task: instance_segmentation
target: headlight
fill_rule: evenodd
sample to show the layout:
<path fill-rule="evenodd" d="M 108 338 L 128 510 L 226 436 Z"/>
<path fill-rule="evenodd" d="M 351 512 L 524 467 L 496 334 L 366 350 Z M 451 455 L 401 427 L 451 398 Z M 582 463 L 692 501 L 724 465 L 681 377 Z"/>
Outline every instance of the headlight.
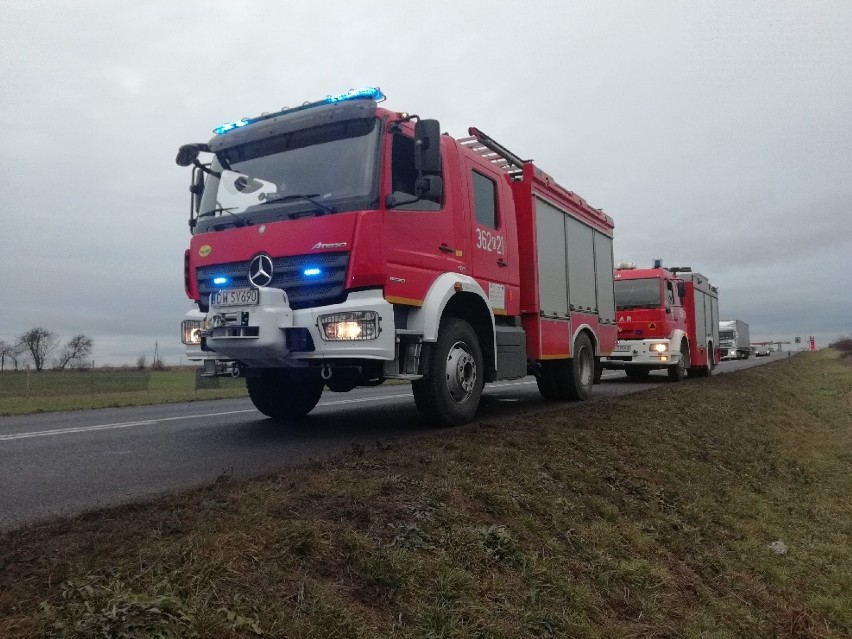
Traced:
<path fill-rule="evenodd" d="M 329 341 L 359 340 L 358 341 L 377 339 L 379 332 L 379 317 L 376 311 L 353 311 L 320 316 L 319 321 L 320 332 L 323 339 Z"/>
<path fill-rule="evenodd" d="M 184 320 L 181 325 L 182 331 L 182 343 L 187 345 L 194 344 L 200 344 L 201 340 L 201 321 L 197 320 Z"/>
<path fill-rule="evenodd" d="M 655 351 L 659 353 L 662 353 L 667 351 L 667 345 L 664 343 L 654 343 L 651 348 Z"/>

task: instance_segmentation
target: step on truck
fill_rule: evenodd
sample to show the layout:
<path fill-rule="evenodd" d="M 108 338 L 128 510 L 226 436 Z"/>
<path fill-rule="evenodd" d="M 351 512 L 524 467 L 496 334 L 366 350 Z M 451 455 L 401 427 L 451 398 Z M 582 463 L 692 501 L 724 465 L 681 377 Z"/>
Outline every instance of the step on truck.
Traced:
<path fill-rule="evenodd" d="M 653 268 L 640 269 L 626 263 L 615 269 L 615 293 L 617 313 L 618 339 L 613 353 L 602 360 L 603 369 L 622 369 L 630 378 L 644 378 L 653 370 L 666 370 L 672 381 L 682 381 L 687 374 L 691 377 L 708 376 L 719 362 L 718 290 L 701 273 L 693 273 L 689 267 L 663 268 L 660 260 L 656 260 Z"/>
<path fill-rule="evenodd" d="M 440 133 L 439 122 L 379 107 L 384 95 L 372 87 L 222 125 L 208 142 L 181 146 L 176 161 L 181 166 L 192 166 L 190 219 L 191 243 L 184 257 L 184 289 L 195 305 L 181 324 L 188 357 L 202 363 L 206 371 L 244 376 L 251 401 L 264 415 L 283 420 L 299 418 L 313 410 L 324 389 L 340 392 L 393 380 L 410 380 L 416 407 L 434 424 L 455 425 L 471 421 L 477 411 L 484 383 L 535 375 L 541 394 L 548 400 L 587 399 L 600 375 L 600 358 L 611 353 L 616 340 L 611 218 L 559 184 L 529 160 L 523 160 L 475 128 L 462 140 Z"/>
<path fill-rule="evenodd" d="M 719 320 L 719 342 L 721 359 L 748 359 L 752 353 L 748 324 L 741 320 Z"/>

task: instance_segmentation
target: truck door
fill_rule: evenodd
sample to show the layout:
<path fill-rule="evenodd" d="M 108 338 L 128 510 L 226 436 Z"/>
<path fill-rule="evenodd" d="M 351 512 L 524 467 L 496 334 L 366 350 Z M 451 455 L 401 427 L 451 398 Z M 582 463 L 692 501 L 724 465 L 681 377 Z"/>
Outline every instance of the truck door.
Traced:
<path fill-rule="evenodd" d="M 517 291 L 519 283 L 519 266 L 517 258 L 517 239 L 511 191 L 504 174 L 498 170 L 490 170 L 470 162 L 468 166 L 470 211 L 469 261 L 472 276 L 476 278 L 489 298 L 492 309 L 496 315 L 518 312 L 514 308 L 519 302 Z"/>
<path fill-rule="evenodd" d="M 390 209 L 386 213 L 384 246 L 386 252 L 388 278 L 385 288 L 385 298 L 394 303 L 416 305 L 421 303 L 436 277 L 445 272 L 465 272 L 467 268 L 464 261 L 462 224 L 457 220 L 460 196 L 456 192 L 454 174 L 458 169 L 451 156 L 444 165 L 445 191 L 441 201 L 422 200 Z M 414 162 L 414 142 L 407 129 L 392 134 L 389 159 L 388 192 L 404 196 L 414 196 L 417 172 Z"/>

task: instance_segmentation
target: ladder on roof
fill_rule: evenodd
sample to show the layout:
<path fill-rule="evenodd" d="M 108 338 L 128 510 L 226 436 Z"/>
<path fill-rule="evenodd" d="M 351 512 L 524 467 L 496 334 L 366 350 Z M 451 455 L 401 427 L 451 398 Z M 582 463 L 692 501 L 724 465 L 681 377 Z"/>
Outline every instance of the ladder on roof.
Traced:
<path fill-rule="evenodd" d="M 470 137 L 458 139 L 459 144 L 479 155 L 510 174 L 512 180 L 522 180 L 523 164 L 533 160 L 523 160 L 485 134 L 474 127 L 470 127 L 468 131 Z"/>

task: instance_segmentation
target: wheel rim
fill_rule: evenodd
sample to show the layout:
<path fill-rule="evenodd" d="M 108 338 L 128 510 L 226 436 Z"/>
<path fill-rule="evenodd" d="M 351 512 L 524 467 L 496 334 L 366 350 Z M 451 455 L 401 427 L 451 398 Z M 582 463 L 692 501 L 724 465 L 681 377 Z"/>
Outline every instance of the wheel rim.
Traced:
<path fill-rule="evenodd" d="M 476 362 L 468 346 L 463 342 L 457 342 L 450 348 L 446 362 L 446 382 L 449 395 L 455 402 L 460 404 L 466 402 L 473 393 L 477 378 Z"/>

